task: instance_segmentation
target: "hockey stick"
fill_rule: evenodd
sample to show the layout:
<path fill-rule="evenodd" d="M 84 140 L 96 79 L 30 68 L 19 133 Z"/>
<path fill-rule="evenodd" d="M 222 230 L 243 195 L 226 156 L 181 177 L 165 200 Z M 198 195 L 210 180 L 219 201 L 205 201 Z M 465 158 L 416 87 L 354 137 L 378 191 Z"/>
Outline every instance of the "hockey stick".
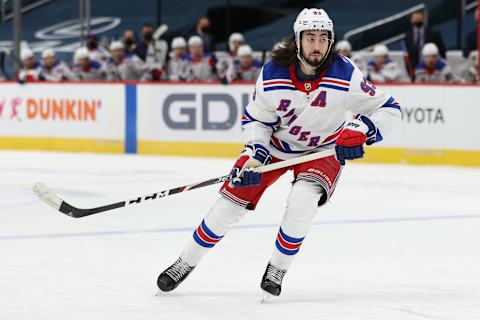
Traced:
<path fill-rule="evenodd" d="M 145 196 L 141 196 L 131 200 L 123 201 L 99 207 L 87 209 L 81 209 L 73 206 L 66 202 L 42 183 L 36 183 L 33 187 L 33 191 L 41 200 L 55 209 L 73 218 L 79 218 L 131 205 L 140 203 L 144 201 L 157 199 L 183 192 L 227 181 L 231 179 L 230 174 L 197 183 L 161 191 Z M 306 162 L 334 155 L 336 150 L 332 149 L 309 154 L 288 160 L 273 163 L 256 169 L 260 172 L 266 172 Z"/>

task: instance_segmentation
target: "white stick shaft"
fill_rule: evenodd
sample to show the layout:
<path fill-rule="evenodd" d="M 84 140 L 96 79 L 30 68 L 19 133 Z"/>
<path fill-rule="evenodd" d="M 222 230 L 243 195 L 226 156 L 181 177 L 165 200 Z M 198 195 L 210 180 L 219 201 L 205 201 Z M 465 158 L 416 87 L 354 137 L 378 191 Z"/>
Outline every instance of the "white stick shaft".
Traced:
<path fill-rule="evenodd" d="M 323 151 L 317 152 L 287 160 L 282 161 L 275 163 L 270 164 L 256 168 L 258 172 L 262 173 L 294 165 L 330 156 L 335 155 L 335 149 L 330 149 Z"/>

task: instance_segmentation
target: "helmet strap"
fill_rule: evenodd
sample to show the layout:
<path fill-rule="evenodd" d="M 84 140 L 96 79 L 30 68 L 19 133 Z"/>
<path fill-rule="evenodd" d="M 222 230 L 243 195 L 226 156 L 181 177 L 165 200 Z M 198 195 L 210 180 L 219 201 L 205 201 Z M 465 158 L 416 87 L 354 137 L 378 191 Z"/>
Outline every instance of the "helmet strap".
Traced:
<path fill-rule="evenodd" d="M 300 42 L 299 45 L 297 47 L 297 57 L 298 59 L 306 68 L 311 70 L 315 72 L 317 69 L 323 65 L 329 55 L 333 45 L 333 41 L 331 40 L 329 40 L 329 46 L 326 53 L 320 63 L 316 66 L 314 66 L 307 62 L 305 58 L 303 56 L 301 52 L 301 46 Z"/>
<path fill-rule="evenodd" d="M 329 39 L 328 40 L 329 43 L 327 51 L 323 57 L 322 61 L 317 65 L 319 66 L 314 66 L 309 63 L 305 59 L 302 54 L 302 46 L 299 39 L 297 49 L 297 58 L 304 67 L 311 70 L 315 72 L 318 68 L 320 68 L 327 59 L 332 49 L 333 44 L 333 40 Z"/>

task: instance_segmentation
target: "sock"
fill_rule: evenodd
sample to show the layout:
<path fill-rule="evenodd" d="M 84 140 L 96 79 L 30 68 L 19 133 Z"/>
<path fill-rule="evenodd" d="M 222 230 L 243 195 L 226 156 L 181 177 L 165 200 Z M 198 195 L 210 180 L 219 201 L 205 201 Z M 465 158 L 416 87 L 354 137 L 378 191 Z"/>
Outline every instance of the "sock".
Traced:
<path fill-rule="evenodd" d="M 270 263 L 276 267 L 283 270 L 287 270 L 293 261 L 294 257 L 299 251 L 301 245 L 310 228 L 318 208 L 318 203 L 323 192 L 323 188 L 319 184 L 312 181 L 304 180 L 298 180 L 293 185 L 289 196 L 287 200 L 287 207 L 280 228 L 278 232 L 274 250 L 270 259 Z"/>
<path fill-rule="evenodd" d="M 180 256 L 185 262 L 191 266 L 196 266 L 204 255 L 219 242 L 232 226 L 240 220 L 248 211 L 247 209 L 241 207 L 222 197 L 221 196 L 215 203 L 193 234 Z"/>

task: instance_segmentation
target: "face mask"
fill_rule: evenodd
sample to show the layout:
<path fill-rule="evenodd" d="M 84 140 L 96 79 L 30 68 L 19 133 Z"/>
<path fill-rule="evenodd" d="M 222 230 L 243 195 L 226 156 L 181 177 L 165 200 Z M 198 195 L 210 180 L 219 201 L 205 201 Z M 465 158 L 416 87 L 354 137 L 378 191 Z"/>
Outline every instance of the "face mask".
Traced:
<path fill-rule="evenodd" d="M 134 44 L 134 40 L 129 38 L 126 38 L 124 42 L 127 47 L 129 47 L 133 45 Z"/>
<path fill-rule="evenodd" d="M 423 27 L 424 23 L 422 22 L 417 22 L 413 23 L 414 26 L 418 28 L 419 28 Z"/>
<path fill-rule="evenodd" d="M 204 33 L 209 33 L 210 31 L 210 26 L 206 26 L 202 28 L 201 27 L 201 31 Z"/>
<path fill-rule="evenodd" d="M 143 38 L 147 41 L 148 41 L 152 40 L 153 36 L 153 33 L 151 32 L 147 32 L 143 34 Z"/>
<path fill-rule="evenodd" d="M 87 43 L 87 47 L 92 50 L 92 49 L 96 49 L 98 47 L 98 43 L 95 41 L 90 41 L 88 42 Z"/>

